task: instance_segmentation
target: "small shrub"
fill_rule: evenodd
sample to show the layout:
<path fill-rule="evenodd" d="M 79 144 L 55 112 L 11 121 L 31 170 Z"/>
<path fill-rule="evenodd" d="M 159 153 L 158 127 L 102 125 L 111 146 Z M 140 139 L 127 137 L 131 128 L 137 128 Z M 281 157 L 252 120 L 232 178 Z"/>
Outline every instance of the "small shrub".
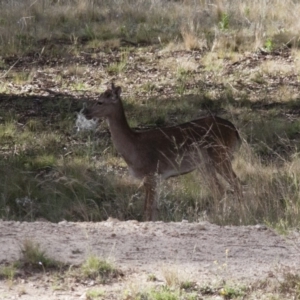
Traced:
<path fill-rule="evenodd" d="M 264 48 L 269 52 L 270 52 L 274 49 L 273 42 L 271 38 L 269 38 L 265 41 Z"/>
<path fill-rule="evenodd" d="M 110 278 L 116 275 L 117 275 L 117 271 L 113 265 L 109 262 L 107 260 L 101 259 L 91 254 L 83 264 L 81 267 L 82 277 L 87 278 L 95 280 L 97 279 L 101 281 L 101 282 L 105 282 Z"/>
<path fill-rule="evenodd" d="M 157 281 L 157 277 L 153 274 L 149 274 L 147 278 L 148 281 L 153 281 L 151 282 Z"/>
<path fill-rule="evenodd" d="M 166 283 L 167 287 L 179 287 L 181 282 L 178 270 L 174 268 L 165 266 L 164 268 L 163 266 L 162 273 Z"/>
<path fill-rule="evenodd" d="M 21 248 L 21 255 L 22 253 L 21 263 L 25 266 L 39 267 L 40 265 L 45 271 L 45 268 L 54 268 L 61 267 L 61 263 L 60 263 L 53 259 L 49 258 L 45 252 L 45 251 L 41 250 L 40 245 L 30 240 L 25 240 Z"/>
<path fill-rule="evenodd" d="M 180 293 L 178 290 L 174 291 L 171 290 L 167 288 L 163 288 L 159 290 L 153 290 L 149 292 L 148 297 L 146 297 L 146 299 L 153 300 L 179 300 L 180 298 Z M 141 299 L 143 299 L 142 297 Z"/>
<path fill-rule="evenodd" d="M 0 279 L 2 279 L 13 280 L 15 278 L 17 271 L 17 265 L 13 263 L 8 265 L 2 266 L 0 266 Z"/>
<path fill-rule="evenodd" d="M 227 286 L 225 285 L 219 292 L 219 294 L 223 296 L 226 299 L 235 299 L 239 297 L 241 297 L 246 293 L 239 287 Z"/>
<path fill-rule="evenodd" d="M 103 299 L 104 295 L 105 297 L 105 292 L 102 290 L 95 289 L 91 289 L 86 292 L 86 300 Z"/>
<path fill-rule="evenodd" d="M 283 280 L 280 280 L 279 283 L 279 292 L 283 294 L 292 295 L 294 295 L 293 299 L 300 299 L 300 274 L 291 272 L 285 271 L 283 275 Z"/>
<path fill-rule="evenodd" d="M 222 30 L 228 30 L 229 28 L 229 16 L 228 14 L 223 12 L 221 15 L 221 19 L 219 23 L 219 28 Z"/>
<path fill-rule="evenodd" d="M 184 281 L 180 283 L 180 289 L 189 290 L 195 290 L 196 287 L 196 283 L 191 281 Z"/>
<path fill-rule="evenodd" d="M 39 120 L 33 119 L 29 119 L 26 124 L 26 128 L 27 127 L 29 131 L 33 132 L 37 132 L 42 130 L 41 129 L 43 128 L 43 125 L 41 121 Z"/>

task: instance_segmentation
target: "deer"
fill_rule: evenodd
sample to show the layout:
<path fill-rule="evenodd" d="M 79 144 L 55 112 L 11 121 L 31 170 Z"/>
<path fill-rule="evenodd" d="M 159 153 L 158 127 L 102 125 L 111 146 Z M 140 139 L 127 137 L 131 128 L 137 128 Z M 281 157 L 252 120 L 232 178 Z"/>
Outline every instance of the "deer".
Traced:
<path fill-rule="evenodd" d="M 239 179 L 233 170 L 232 163 L 235 154 L 241 146 L 241 138 L 235 126 L 229 121 L 219 117 L 211 115 L 181 124 L 173 126 L 143 130 L 133 130 L 129 125 L 125 114 L 121 97 L 121 87 L 112 83 L 110 87 L 98 97 L 94 104 L 83 108 L 82 112 L 85 117 L 90 120 L 106 119 L 114 146 L 125 161 L 132 176 L 142 180 L 145 194 L 143 217 L 145 221 L 153 221 L 157 220 L 158 211 L 156 190 L 159 179 L 163 180 L 191 172 L 197 169 L 202 171 L 209 179 L 211 187 L 220 196 L 224 195 L 224 190 L 217 176 L 218 173 L 231 185 L 235 193 L 241 198 L 241 188 Z"/>

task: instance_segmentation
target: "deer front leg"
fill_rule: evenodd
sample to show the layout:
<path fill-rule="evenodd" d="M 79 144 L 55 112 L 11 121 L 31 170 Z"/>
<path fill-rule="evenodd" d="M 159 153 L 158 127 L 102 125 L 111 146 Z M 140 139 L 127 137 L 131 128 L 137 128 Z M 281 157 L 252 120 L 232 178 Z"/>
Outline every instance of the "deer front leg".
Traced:
<path fill-rule="evenodd" d="M 144 213 L 144 220 L 147 221 L 154 221 L 157 219 L 157 215 L 158 211 L 156 199 L 156 186 L 157 184 L 155 175 L 149 175 L 144 178 L 144 183 L 143 183 L 145 191 Z"/>

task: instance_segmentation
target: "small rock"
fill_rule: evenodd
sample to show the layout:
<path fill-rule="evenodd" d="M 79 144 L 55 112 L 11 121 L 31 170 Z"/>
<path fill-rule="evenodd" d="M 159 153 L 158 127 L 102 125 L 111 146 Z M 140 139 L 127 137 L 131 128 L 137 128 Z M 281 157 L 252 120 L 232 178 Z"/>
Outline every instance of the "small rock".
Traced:
<path fill-rule="evenodd" d="M 257 229 L 259 231 L 267 230 L 268 229 L 267 226 L 266 226 L 263 224 L 258 224 L 254 226 L 256 230 Z"/>
<path fill-rule="evenodd" d="M 116 223 L 121 221 L 116 218 L 109 217 L 106 221 L 107 222 Z"/>
<path fill-rule="evenodd" d="M 58 225 L 66 225 L 68 222 L 65 220 L 64 220 L 60 222 L 59 221 Z"/>
<path fill-rule="evenodd" d="M 205 224 L 199 224 L 201 223 L 198 224 L 194 227 L 198 230 L 202 230 L 200 231 L 205 230 L 206 230 L 206 228 Z"/>

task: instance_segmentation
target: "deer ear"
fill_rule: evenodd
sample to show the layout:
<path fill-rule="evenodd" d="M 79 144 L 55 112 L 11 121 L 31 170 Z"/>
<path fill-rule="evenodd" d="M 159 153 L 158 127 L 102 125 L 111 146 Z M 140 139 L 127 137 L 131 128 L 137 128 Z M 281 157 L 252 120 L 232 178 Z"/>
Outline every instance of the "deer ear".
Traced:
<path fill-rule="evenodd" d="M 121 94 L 121 88 L 122 87 L 119 86 L 115 87 L 114 92 L 117 96 L 119 98 Z"/>
<path fill-rule="evenodd" d="M 113 82 L 111 85 L 111 87 L 113 98 L 114 101 L 118 101 L 120 97 L 121 91 L 121 87 L 119 86 L 116 87 Z"/>
<path fill-rule="evenodd" d="M 114 83 L 112 81 L 111 88 L 111 89 L 113 92 L 115 94 L 119 97 L 121 93 L 121 87 L 119 86 L 116 87 Z"/>

